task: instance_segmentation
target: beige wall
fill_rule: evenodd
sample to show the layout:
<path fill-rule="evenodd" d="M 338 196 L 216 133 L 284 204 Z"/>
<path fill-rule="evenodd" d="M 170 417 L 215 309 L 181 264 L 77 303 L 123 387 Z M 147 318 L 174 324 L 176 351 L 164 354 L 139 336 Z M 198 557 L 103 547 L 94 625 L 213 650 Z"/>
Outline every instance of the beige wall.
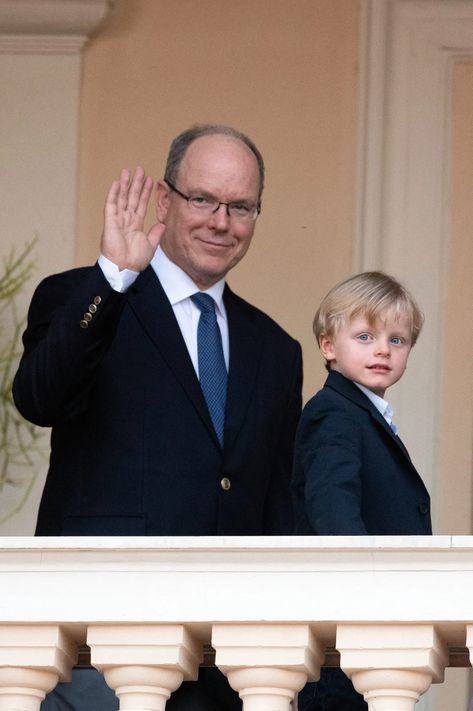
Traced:
<path fill-rule="evenodd" d="M 268 175 L 263 207 L 251 253 L 229 278 L 237 291 L 269 312 L 303 343 L 305 356 L 305 396 L 310 395 L 324 380 L 324 371 L 311 334 L 311 318 L 322 295 L 333 283 L 351 272 L 354 228 L 359 0 L 120 0 L 114 17 L 89 45 L 82 57 L 76 257 L 79 265 L 96 259 L 102 219 L 102 204 L 109 184 L 123 166 L 142 163 L 155 178 L 161 176 L 169 141 L 178 131 L 197 121 L 223 121 L 247 131 L 261 147 L 267 162 Z M 440 441 L 440 474 L 435 495 L 436 533 L 472 533 L 473 376 L 471 315 L 473 307 L 473 129 L 473 65 L 456 65 L 453 76 L 452 175 L 451 233 L 446 258 L 448 266 L 442 351 L 442 426 L 436 431 Z M 9 166 L 4 211 L 13 215 L 12 242 L 39 229 L 42 245 L 38 276 L 67 267 L 72 259 L 74 163 L 64 148 L 64 136 L 75 135 L 75 86 L 69 77 L 76 72 L 76 59 L 25 56 L 2 58 L 3 87 L 9 89 L 2 122 L 9 137 L 2 154 L 20 171 L 25 156 L 25 173 L 33 176 L 34 188 L 25 191 L 24 178 L 14 181 Z M 464 670 L 448 669 L 449 684 L 438 688 L 434 708 L 460 711 L 466 706 Z M 4 534 L 32 532 L 33 514 L 26 512 Z M 24 134 L 31 143 L 31 157 L 40 164 L 39 179 L 27 151 L 16 151 L 15 140 L 25 147 Z M 32 92 L 32 78 L 38 74 L 47 78 L 40 90 Z M 53 117 L 35 109 L 35 98 L 42 99 Z M 50 97 L 61 97 L 60 109 Z M 422 361 L 413 361 L 413 368 L 422 368 Z M 65 201 L 70 211 L 62 218 Z M 55 135 L 45 142 L 46 130 Z M 414 427 L 406 435 L 416 437 Z"/>
<path fill-rule="evenodd" d="M 459 64 L 454 67 L 453 79 L 452 174 L 452 204 L 451 231 L 448 258 L 449 273 L 444 328 L 444 338 L 439 347 L 443 349 L 444 367 L 442 388 L 443 392 L 443 427 L 440 433 L 439 525 L 437 533 L 472 534 L 472 502 L 473 406 L 473 328 L 472 324 L 473 300 L 473 129 L 471 118 L 473 114 L 473 64 Z"/>
<path fill-rule="evenodd" d="M 170 138 L 193 121 L 223 121 L 236 125 L 252 135 L 265 153 L 268 171 L 267 188 L 252 250 L 229 279 L 237 291 L 269 312 L 304 344 L 306 398 L 324 381 L 324 370 L 311 333 L 312 315 L 324 291 L 351 271 L 355 182 L 359 1 L 355 0 L 198 0 L 120 0 L 114 17 L 89 45 L 83 55 L 79 144 L 80 151 L 76 254 L 77 263 L 93 262 L 97 254 L 104 196 L 110 182 L 123 165 L 143 163 L 155 178 L 161 175 Z M 449 242 L 444 339 L 440 345 L 446 364 L 441 374 L 443 425 L 439 428 L 441 476 L 434 502 L 437 513 L 436 532 L 471 533 L 473 418 L 472 330 L 470 325 L 473 302 L 472 247 L 472 65 L 465 64 L 455 67 L 453 89 L 452 235 Z M 55 188 L 55 199 L 39 199 L 57 162 L 53 147 L 72 175 L 71 161 L 64 158 L 64 144 L 53 122 L 42 122 L 43 115 L 31 110 L 31 121 L 41 134 L 34 145 L 43 146 L 45 128 L 57 132 L 46 159 L 39 150 L 45 180 L 33 191 L 41 206 L 49 206 L 58 237 L 55 243 L 51 225 L 39 229 L 42 243 L 38 280 L 45 273 L 68 267 L 72 256 L 72 213 L 66 228 L 58 219 L 57 203 L 64 206 L 70 181 L 61 180 Z M 21 88 L 19 64 L 28 82 L 31 108 L 31 72 L 52 59 L 18 59 L 7 58 L 1 63 L 5 76 L 15 76 L 14 86 Z M 29 236 L 37 229 L 36 218 L 47 210 L 35 210 L 34 218 L 22 213 L 26 226 L 20 233 Z M 63 108 L 57 125 L 71 133 L 76 114 Z M 12 110 L 8 135 L 22 137 L 23 124 Z M 41 96 L 54 95 L 55 70 L 41 92 Z M 12 151 L 11 163 L 18 169 L 20 153 Z M 62 57 L 57 60 L 63 68 L 71 62 Z M 67 95 L 64 104 L 74 104 Z"/>
<path fill-rule="evenodd" d="M 322 363 L 311 336 L 311 321 L 320 298 L 331 285 L 351 272 L 355 179 L 357 72 L 359 0 L 198 0 L 121 0 L 114 18 L 86 50 L 83 61 L 78 211 L 77 262 L 87 264 L 96 258 L 102 218 L 102 205 L 109 183 L 123 167 L 142 163 L 155 179 L 161 177 L 169 142 L 176 133 L 195 122 L 214 121 L 231 124 L 250 134 L 264 154 L 267 165 L 267 186 L 251 252 L 228 280 L 241 295 L 263 308 L 304 344 L 305 356 L 305 392 L 307 397 L 325 379 Z"/>

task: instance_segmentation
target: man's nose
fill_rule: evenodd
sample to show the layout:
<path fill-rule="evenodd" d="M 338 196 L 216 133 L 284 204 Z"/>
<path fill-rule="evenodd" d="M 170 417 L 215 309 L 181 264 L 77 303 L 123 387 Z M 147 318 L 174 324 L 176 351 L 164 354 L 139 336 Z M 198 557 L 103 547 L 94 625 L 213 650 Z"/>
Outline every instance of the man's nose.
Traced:
<path fill-rule="evenodd" d="M 229 222 L 230 218 L 228 205 L 225 203 L 220 203 L 216 210 L 209 216 L 209 221 L 213 224 L 219 229 L 227 229 Z"/>

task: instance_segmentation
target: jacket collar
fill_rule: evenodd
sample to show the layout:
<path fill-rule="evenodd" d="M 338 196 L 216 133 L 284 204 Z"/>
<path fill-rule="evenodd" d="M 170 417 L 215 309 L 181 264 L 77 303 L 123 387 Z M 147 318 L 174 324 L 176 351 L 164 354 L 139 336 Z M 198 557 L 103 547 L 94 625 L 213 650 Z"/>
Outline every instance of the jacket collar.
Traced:
<path fill-rule="evenodd" d="M 258 371 L 260 366 L 262 343 L 260 334 L 255 323 L 254 312 L 248 304 L 233 293 L 227 284 L 224 293 L 224 302 L 227 313 L 229 333 L 229 349 L 230 355 L 225 424 L 225 450 L 233 445 L 244 422 L 254 394 Z"/>
<path fill-rule="evenodd" d="M 197 411 L 215 442 L 219 446 L 218 439 L 215 433 L 200 385 L 185 343 L 177 322 L 171 305 L 153 269 L 149 267 L 141 273 L 130 288 L 128 300 L 129 305 L 154 345 L 156 347 Z"/>
<path fill-rule="evenodd" d="M 195 407 L 217 446 L 220 447 L 208 411 L 200 385 L 170 303 L 153 269 L 149 266 L 138 277 L 130 289 L 128 302 L 131 308 L 154 344 Z M 230 355 L 225 421 L 225 450 L 231 449 L 245 420 L 253 396 L 261 355 L 261 338 L 254 320 L 254 312 L 248 304 L 234 294 L 227 285 L 223 296 L 228 319 Z"/>
<path fill-rule="evenodd" d="M 380 412 L 365 394 L 351 381 L 337 371 L 331 370 L 324 385 L 342 395 L 358 406 L 369 412 L 372 417 L 389 435 L 401 450 L 410 462 L 410 457 L 406 448 L 399 437 L 396 435 Z"/>

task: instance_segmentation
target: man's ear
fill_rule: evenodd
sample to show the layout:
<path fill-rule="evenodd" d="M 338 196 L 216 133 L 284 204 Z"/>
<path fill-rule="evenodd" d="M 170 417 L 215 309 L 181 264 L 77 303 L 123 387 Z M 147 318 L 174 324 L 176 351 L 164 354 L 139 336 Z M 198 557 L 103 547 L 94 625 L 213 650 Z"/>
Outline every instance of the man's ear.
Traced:
<path fill-rule="evenodd" d="M 325 333 L 322 333 L 319 338 L 319 347 L 322 354 L 326 361 L 330 361 L 335 359 L 334 347 L 333 342 L 333 337 Z"/>
<path fill-rule="evenodd" d="M 167 213 L 169 208 L 170 200 L 170 196 L 171 190 L 165 181 L 161 180 L 156 183 L 156 212 L 157 218 L 160 223 L 165 223 Z"/>

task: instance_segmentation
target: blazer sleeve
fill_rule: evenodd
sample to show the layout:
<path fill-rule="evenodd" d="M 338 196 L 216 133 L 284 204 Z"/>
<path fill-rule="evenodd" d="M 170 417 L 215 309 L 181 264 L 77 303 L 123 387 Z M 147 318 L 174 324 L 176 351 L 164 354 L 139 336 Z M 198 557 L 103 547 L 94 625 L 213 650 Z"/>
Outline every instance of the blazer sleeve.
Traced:
<path fill-rule="evenodd" d="M 264 533 L 268 535 L 291 535 L 294 530 L 294 518 L 291 493 L 291 474 L 296 430 L 300 418 L 302 406 L 302 351 L 299 343 L 294 341 L 292 365 L 289 369 L 289 386 L 286 404 L 282 412 L 282 422 L 280 432 L 276 434 L 277 440 L 276 464 L 271 479 L 270 486 L 266 501 L 264 525 Z"/>
<path fill-rule="evenodd" d="M 361 427 L 355 418 L 342 411 L 333 410 L 320 415 L 308 409 L 303 415 L 299 429 L 295 471 L 297 476 L 303 480 L 299 483 L 304 499 L 304 508 L 310 526 L 317 535 L 366 535 L 367 531 L 362 518 L 362 436 Z"/>
<path fill-rule="evenodd" d="M 40 426 L 51 426 L 69 419 L 85 409 L 88 393 L 94 381 L 97 369 L 110 346 L 127 296 L 112 290 L 98 266 L 75 270 L 47 278 L 37 288 L 30 305 L 26 330 L 23 336 L 24 351 L 13 384 L 13 397 L 18 410 L 26 419 Z"/>

